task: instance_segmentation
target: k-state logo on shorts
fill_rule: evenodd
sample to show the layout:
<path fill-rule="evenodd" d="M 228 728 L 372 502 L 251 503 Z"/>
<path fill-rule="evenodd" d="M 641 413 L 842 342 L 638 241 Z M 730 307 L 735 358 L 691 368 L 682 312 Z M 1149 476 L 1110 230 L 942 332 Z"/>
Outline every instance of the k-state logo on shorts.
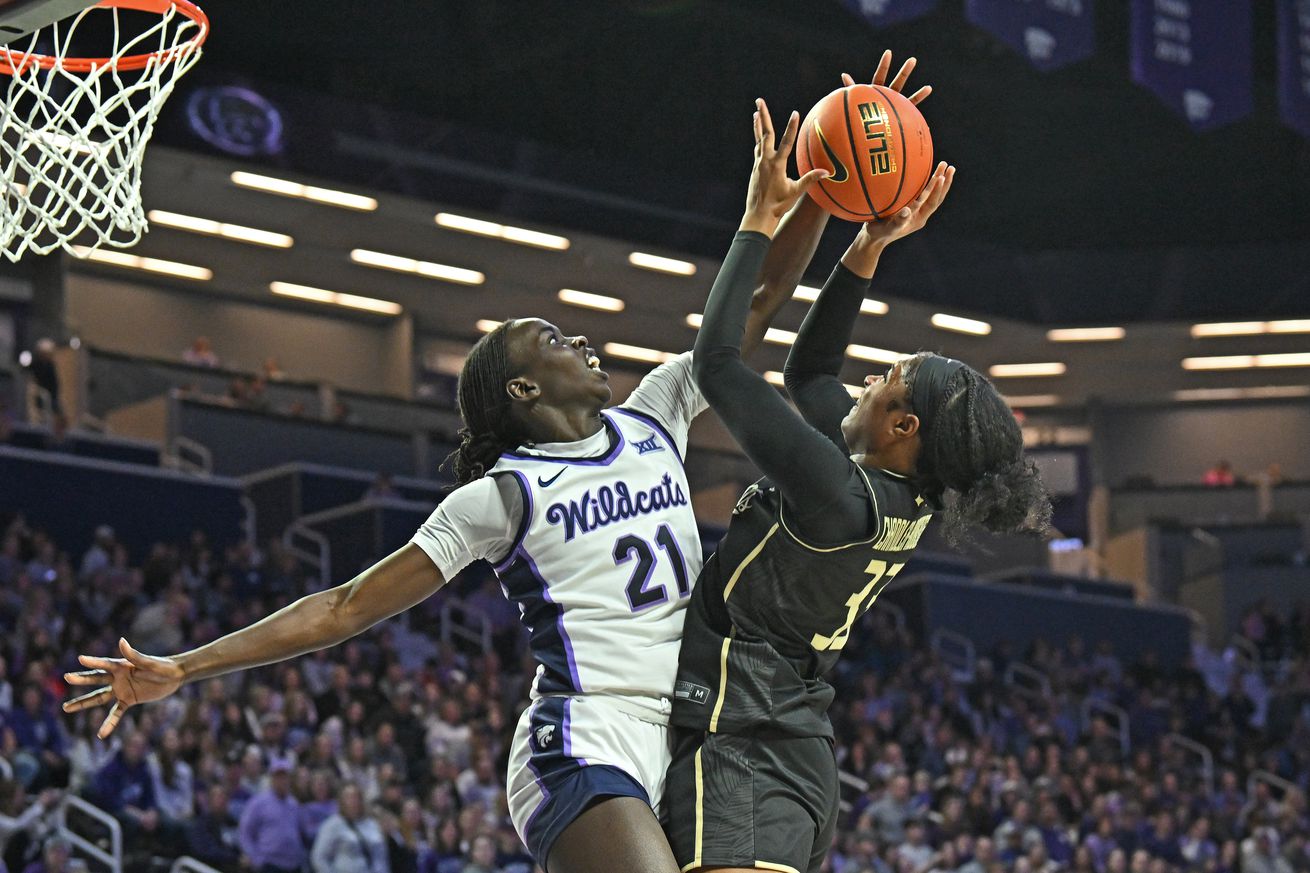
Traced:
<path fill-rule="evenodd" d="M 553 739 L 556 731 L 556 726 L 552 724 L 545 724 L 538 727 L 535 732 L 536 741 L 539 748 L 545 748 L 549 746 Z"/>

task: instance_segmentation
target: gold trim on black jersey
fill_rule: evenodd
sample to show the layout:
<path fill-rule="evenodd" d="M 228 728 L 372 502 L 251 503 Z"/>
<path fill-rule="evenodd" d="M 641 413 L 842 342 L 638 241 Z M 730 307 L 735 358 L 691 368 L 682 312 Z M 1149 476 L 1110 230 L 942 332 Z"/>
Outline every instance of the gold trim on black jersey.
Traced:
<path fill-rule="evenodd" d="M 743 560 L 733 573 L 724 589 L 723 599 L 726 603 L 734 587 L 746 568 L 762 551 L 768 542 L 777 531 L 780 526 L 775 523 L 760 541 Z"/>
<path fill-rule="evenodd" d="M 852 461 L 863 480 L 868 494 L 873 504 L 875 516 L 878 520 L 878 525 L 872 536 L 866 539 L 830 547 L 821 547 L 812 545 L 804 540 L 791 530 L 785 521 L 784 512 L 784 500 L 780 497 L 778 503 L 778 515 L 779 521 L 789 537 L 799 545 L 810 551 L 818 553 L 831 553 L 859 546 L 871 545 L 877 541 L 882 534 L 883 518 L 878 503 L 876 492 L 864 468 L 859 464 Z"/>

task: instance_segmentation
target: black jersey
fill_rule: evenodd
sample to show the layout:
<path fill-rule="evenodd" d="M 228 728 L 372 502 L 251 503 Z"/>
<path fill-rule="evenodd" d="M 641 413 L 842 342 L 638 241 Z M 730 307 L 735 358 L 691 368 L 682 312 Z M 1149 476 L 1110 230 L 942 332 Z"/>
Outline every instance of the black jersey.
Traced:
<path fill-rule="evenodd" d="M 931 509 L 906 478 L 886 471 L 865 469 L 851 461 L 852 473 L 862 479 L 877 527 L 873 535 L 861 541 L 834 545 L 806 543 L 791 530 L 779 491 L 765 478 L 744 492 L 716 554 L 705 564 L 687 610 L 672 719 L 675 725 L 713 732 L 771 729 L 795 736 L 832 736 L 826 713 L 835 693 L 823 676 L 837 661 L 854 624 L 902 569 L 931 520 Z"/>

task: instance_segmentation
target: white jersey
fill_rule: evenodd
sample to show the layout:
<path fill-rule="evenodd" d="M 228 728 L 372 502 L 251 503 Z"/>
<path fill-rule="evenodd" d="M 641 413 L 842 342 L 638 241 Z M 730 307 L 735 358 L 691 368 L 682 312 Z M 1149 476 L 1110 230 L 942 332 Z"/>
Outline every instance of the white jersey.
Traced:
<path fill-rule="evenodd" d="M 603 411 L 604 431 L 577 443 L 545 445 L 504 454 L 484 479 L 460 488 L 448 497 L 414 538 L 448 579 L 477 557 L 491 560 L 507 597 L 518 606 L 538 668 L 532 696 L 599 692 L 671 699 L 687 598 L 704 562 L 682 459 L 690 420 L 706 406 L 692 382 L 689 353 L 651 372 L 624 406 Z"/>
<path fill-rule="evenodd" d="M 490 476 L 512 476 L 521 489 L 525 507 L 518 545 L 495 569 L 509 598 L 518 605 L 531 634 L 531 648 L 540 666 L 534 687 L 535 694 L 603 692 L 671 697 L 687 598 L 702 565 L 702 552 L 690 500 L 690 490 L 674 439 L 654 418 L 619 407 L 603 413 L 611 445 L 603 457 L 580 459 L 509 453 L 490 470 Z"/>

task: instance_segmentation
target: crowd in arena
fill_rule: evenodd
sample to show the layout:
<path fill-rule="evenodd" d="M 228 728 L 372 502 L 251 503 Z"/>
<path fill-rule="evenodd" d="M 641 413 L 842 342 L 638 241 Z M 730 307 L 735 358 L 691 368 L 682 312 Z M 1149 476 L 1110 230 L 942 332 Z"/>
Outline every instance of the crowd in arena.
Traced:
<path fill-rule="evenodd" d="M 18 517 L 0 521 L 0 872 L 71 873 L 70 847 L 53 829 L 61 798 L 73 793 L 110 812 L 122 825 L 133 871 L 186 853 L 222 871 L 311 871 L 315 873 L 528 873 L 534 867 L 507 819 L 504 788 L 508 741 L 534 668 L 493 578 L 472 572 L 455 587 L 491 616 L 498 631 L 492 651 L 440 643 L 433 601 L 336 648 L 291 662 L 194 685 L 168 701 L 134 709 L 107 742 L 95 738 L 104 709 L 66 716 L 57 707 L 69 694 L 61 673 L 76 668 L 75 653 L 113 653 L 122 634 L 144 653 L 177 652 L 249 623 L 318 586 L 277 544 L 215 547 L 199 531 L 185 544 L 160 544 L 136 562 L 107 526 L 83 555 L 71 555 Z M 992 651 L 966 678 L 877 609 L 853 635 L 834 678 L 839 693 L 832 712 L 849 807 L 825 869 L 838 873 L 1299 873 L 1310 871 L 1310 825 L 1305 800 L 1310 767 L 1310 608 L 1286 618 L 1257 606 L 1242 628 L 1273 670 L 1243 670 L 1230 660 L 1165 669 L 1151 658 L 1126 664 L 1094 637 L 1037 643 L 1027 651 Z M 1119 706 L 1130 714 L 1129 746 L 1123 747 L 1112 719 L 1082 720 L 1082 703 L 1089 697 Z M 1202 742 L 1214 755 L 1213 789 L 1186 750 L 1167 739 L 1173 732 Z M 1007 684 L 1001 677 L 1015 659 L 1045 673 L 1050 690 Z"/>

